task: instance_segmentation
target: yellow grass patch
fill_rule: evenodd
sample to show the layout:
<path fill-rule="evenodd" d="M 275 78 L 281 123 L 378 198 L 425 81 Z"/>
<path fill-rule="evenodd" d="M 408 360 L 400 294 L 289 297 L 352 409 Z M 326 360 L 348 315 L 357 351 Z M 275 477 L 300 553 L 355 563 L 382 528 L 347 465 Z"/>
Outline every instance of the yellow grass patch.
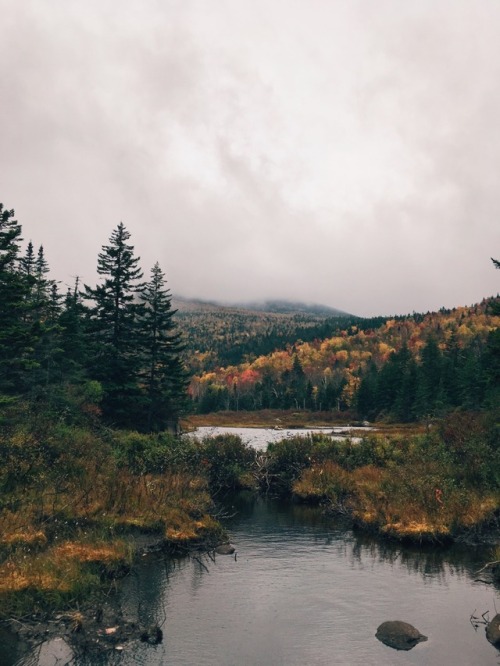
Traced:
<path fill-rule="evenodd" d="M 35 530 L 29 528 L 25 530 L 21 530 L 11 533 L 3 534 L 0 539 L 1 543 L 11 547 L 15 547 L 19 546 L 26 547 L 39 547 L 47 545 L 47 538 L 45 534 L 42 530 Z"/>
<path fill-rule="evenodd" d="M 167 538 L 172 541 L 187 541 L 196 538 L 197 534 L 195 530 L 187 528 L 183 529 L 177 529 L 169 527 L 166 532 Z"/>
<path fill-rule="evenodd" d="M 74 542 L 67 542 L 52 549 L 52 556 L 56 559 L 71 559 L 80 562 L 97 562 L 108 563 L 123 559 L 125 555 L 125 547 L 121 542 L 117 542 L 110 544 L 96 546 L 91 544 Z"/>
<path fill-rule="evenodd" d="M 42 590 L 64 589 L 64 581 L 58 580 L 52 573 L 34 571 L 27 568 L 21 568 L 13 563 L 9 562 L 0 567 L 0 593 L 11 592 L 19 592 L 31 588 L 36 588 Z"/>
<path fill-rule="evenodd" d="M 381 527 L 382 534 L 383 533 L 396 536 L 400 538 L 409 537 L 413 539 L 440 537 L 449 535 L 450 533 L 448 526 L 441 524 L 436 524 L 430 523 L 424 520 L 423 522 L 412 521 L 408 523 L 401 522 L 393 523 L 389 523 Z"/>

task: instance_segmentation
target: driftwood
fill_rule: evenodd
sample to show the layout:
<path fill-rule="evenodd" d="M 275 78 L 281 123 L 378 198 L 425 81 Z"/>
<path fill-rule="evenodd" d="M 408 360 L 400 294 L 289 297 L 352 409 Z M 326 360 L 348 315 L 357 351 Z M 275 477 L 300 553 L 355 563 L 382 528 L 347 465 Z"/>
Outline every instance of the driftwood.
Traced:
<path fill-rule="evenodd" d="M 500 560 L 495 560 L 497 561 L 493 561 L 486 564 L 480 569 L 476 572 L 475 571 L 475 575 L 476 575 L 482 572 L 486 569 L 493 566 L 498 565 L 500 565 Z"/>

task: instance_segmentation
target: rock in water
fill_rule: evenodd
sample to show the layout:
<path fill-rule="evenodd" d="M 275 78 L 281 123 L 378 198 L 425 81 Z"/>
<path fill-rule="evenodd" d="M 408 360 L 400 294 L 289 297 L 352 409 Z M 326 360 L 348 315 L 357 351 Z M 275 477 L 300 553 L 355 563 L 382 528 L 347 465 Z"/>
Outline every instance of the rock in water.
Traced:
<path fill-rule="evenodd" d="M 400 621 L 386 621 L 379 626 L 376 633 L 376 638 L 385 644 L 397 650 L 410 650 L 420 642 L 427 640 L 427 637 L 423 635 L 414 627 L 410 624 Z"/>
<path fill-rule="evenodd" d="M 500 614 L 496 614 L 495 616 L 488 625 L 486 629 L 486 636 L 489 642 L 496 647 L 500 649 Z"/>
<path fill-rule="evenodd" d="M 152 645 L 156 645 L 162 642 L 163 638 L 163 633 L 158 625 L 153 625 L 142 630 L 140 634 L 140 639 L 142 642 L 146 642 Z"/>
<path fill-rule="evenodd" d="M 236 548 L 232 545 L 228 543 L 224 544 L 221 544 L 215 548 L 215 552 L 218 554 L 225 555 L 229 555 L 234 553 Z"/>

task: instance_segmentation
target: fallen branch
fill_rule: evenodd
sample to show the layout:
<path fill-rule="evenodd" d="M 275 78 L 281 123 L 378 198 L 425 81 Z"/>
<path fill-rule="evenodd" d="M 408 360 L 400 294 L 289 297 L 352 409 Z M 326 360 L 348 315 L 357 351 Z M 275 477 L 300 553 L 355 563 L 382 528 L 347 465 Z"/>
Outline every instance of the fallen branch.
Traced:
<path fill-rule="evenodd" d="M 500 565 L 500 560 L 495 560 L 497 561 L 493 561 L 486 564 L 479 570 L 475 572 L 476 575 L 482 572 L 486 569 L 492 566 L 499 565 Z"/>

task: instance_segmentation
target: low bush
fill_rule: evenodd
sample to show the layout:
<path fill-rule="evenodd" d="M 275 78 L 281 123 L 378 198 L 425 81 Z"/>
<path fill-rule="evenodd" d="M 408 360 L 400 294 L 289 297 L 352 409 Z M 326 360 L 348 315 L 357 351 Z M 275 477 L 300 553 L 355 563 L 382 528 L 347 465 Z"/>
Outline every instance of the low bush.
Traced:
<path fill-rule="evenodd" d="M 280 494 L 286 494 L 291 492 L 293 484 L 300 476 L 303 470 L 311 466 L 313 462 L 314 436 L 310 435 L 306 437 L 297 436 L 285 439 L 269 444 L 267 452 L 266 471 L 266 482 L 273 492 Z"/>
<path fill-rule="evenodd" d="M 327 503 L 330 510 L 345 511 L 345 503 L 354 490 L 354 484 L 350 474 L 339 465 L 330 461 L 326 461 L 321 465 L 311 467 L 305 470 L 299 479 L 293 485 L 293 490 L 294 496 L 304 501 L 316 503 Z"/>
<path fill-rule="evenodd" d="M 207 475 L 212 493 L 220 490 L 248 488 L 255 484 L 252 474 L 255 463 L 255 450 L 243 443 L 240 437 L 233 435 L 228 434 L 208 437 L 196 442 L 200 458 L 199 460 L 203 473 Z"/>

